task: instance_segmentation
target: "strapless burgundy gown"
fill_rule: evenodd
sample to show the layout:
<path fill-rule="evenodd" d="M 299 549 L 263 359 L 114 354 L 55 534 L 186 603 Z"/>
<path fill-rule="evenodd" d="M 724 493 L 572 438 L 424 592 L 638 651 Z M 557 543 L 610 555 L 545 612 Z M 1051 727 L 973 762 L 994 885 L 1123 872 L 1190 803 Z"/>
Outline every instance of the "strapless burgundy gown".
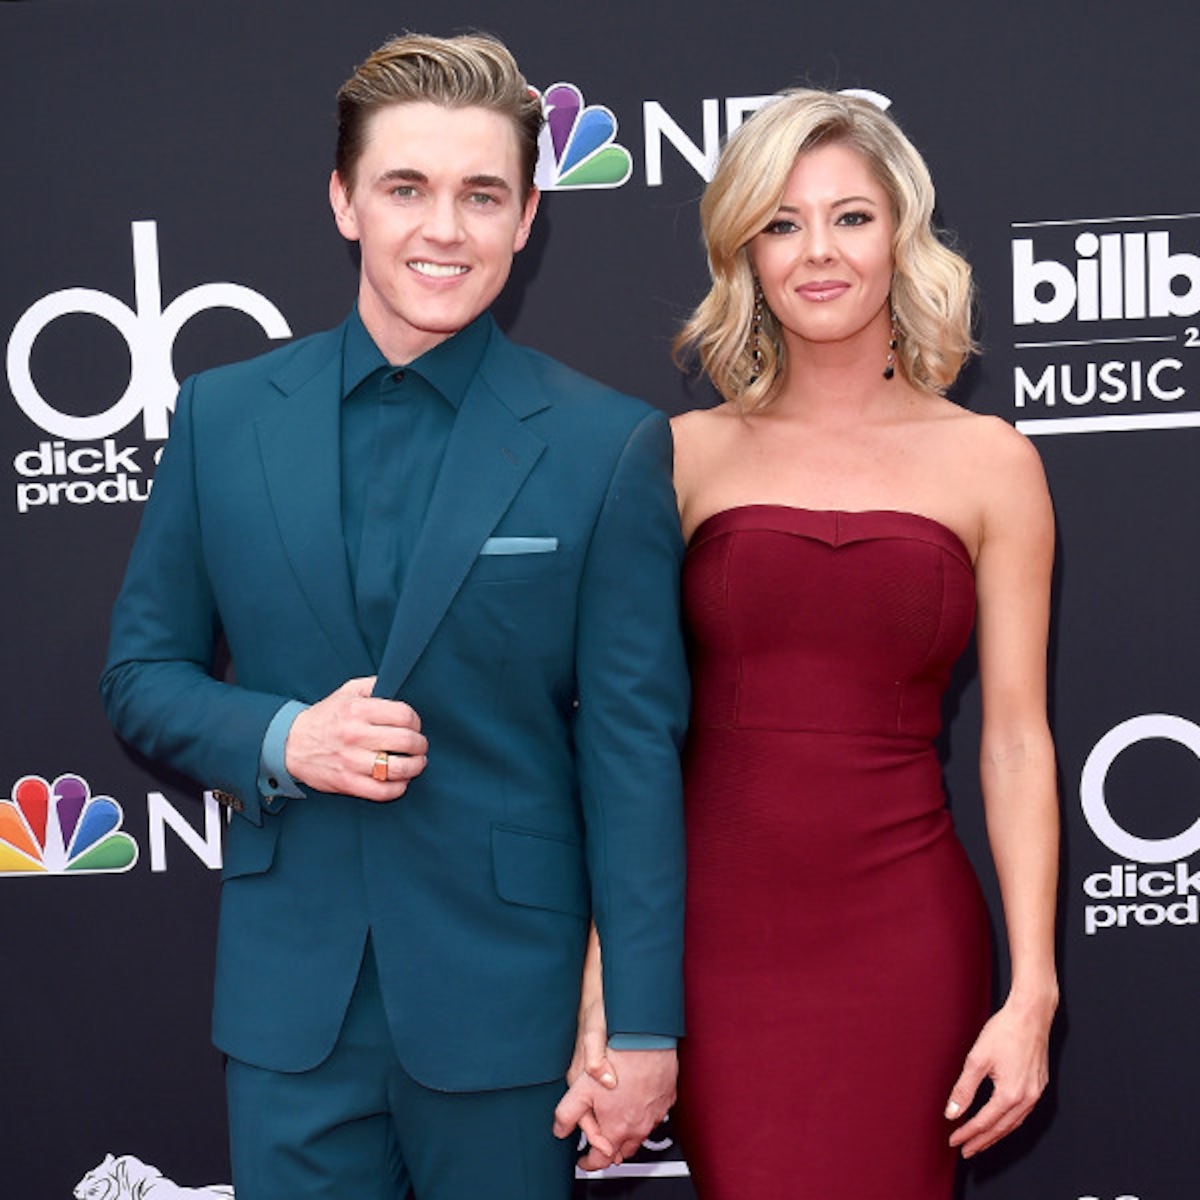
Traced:
<path fill-rule="evenodd" d="M 695 530 L 683 570 L 694 695 L 685 769 L 688 851 L 686 954 L 687 1035 L 682 1044 L 677 1127 L 701 1200 L 948 1200 L 956 1166 L 942 1107 L 989 1009 L 988 919 L 976 878 L 952 827 L 935 747 L 943 690 L 973 627 L 975 596 L 971 561 L 957 535 L 929 518 L 898 512 L 832 512 L 756 504 L 717 513 Z"/>

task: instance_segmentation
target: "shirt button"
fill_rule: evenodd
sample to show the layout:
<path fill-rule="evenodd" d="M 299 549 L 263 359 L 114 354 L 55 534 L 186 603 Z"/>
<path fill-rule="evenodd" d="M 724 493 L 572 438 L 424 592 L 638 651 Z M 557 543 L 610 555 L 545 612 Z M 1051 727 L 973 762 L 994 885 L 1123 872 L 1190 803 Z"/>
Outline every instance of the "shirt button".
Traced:
<path fill-rule="evenodd" d="M 405 373 L 403 369 L 400 369 L 393 372 L 392 377 L 393 382 L 400 383 L 403 381 Z"/>

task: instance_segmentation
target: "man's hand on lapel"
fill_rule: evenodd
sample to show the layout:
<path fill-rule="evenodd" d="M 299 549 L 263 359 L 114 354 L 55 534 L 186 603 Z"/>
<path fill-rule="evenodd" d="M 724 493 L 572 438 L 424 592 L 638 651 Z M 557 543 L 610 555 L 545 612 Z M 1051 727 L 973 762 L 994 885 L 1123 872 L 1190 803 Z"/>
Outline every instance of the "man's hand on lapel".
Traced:
<path fill-rule="evenodd" d="M 419 775 L 427 763 L 428 742 L 420 731 L 420 716 L 405 702 L 373 697 L 374 677 L 351 679 L 322 700 L 300 712 L 293 721 L 285 745 L 285 767 L 294 780 L 317 790 L 380 802 L 392 801 L 405 794 L 409 781 Z"/>

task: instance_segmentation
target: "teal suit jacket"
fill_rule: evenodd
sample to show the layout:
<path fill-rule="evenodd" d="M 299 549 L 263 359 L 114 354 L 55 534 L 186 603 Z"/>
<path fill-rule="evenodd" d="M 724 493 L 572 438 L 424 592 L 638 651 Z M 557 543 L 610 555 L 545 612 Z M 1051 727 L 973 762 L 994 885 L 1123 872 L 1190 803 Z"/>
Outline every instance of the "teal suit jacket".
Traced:
<path fill-rule="evenodd" d="M 601 929 L 610 1030 L 680 1035 L 684 864 L 678 753 L 689 702 L 677 604 L 682 544 L 670 480 L 671 438 L 664 416 L 492 331 L 479 369 L 462 402 L 378 669 L 377 694 L 407 700 L 419 713 L 430 744 L 427 770 L 391 805 L 310 791 L 304 798 L 260 797 L 256 784 L 263 733 L 285 699 L 313 702 L 375 668 L 358 628 L 341 524 L 338 448 L 342 326 L 248 362 L 206 372 L 186 382 L 114 613 L 102 695 L 117 732 L 141 750 L 229 797 L 235 809 L 225 843 L 213 1035 L 222 1050 L 254 1065 L 292 1072 L 316 1065 L 333 1047 L 370 931 L 399 1058 L 418 1081 L 443 1090 L 491 1089 L 559 1078 L 571 1054 L 588 917 Z M 237 682 L 214 678 L 211 667 L 221 637 L 227 642 Z"/>

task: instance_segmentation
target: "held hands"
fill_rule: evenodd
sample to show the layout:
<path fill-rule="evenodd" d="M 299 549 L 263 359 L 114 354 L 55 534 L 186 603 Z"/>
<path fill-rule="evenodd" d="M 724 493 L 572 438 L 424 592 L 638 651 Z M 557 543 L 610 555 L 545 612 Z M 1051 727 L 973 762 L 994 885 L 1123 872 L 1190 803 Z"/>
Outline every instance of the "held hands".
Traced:
<path fill-rule="evenodd" d="M 578 1019 L 576 1044 L 566 1075 L 567 1084 L 572 1086 L 559 1108 L 580 1098 L 572 1087 L 582 1077 L 589 1077 L 606 1088 L 613 1089 L 618 1085 L 615 1071 L 606 1056 L 607 1042 L 606 1018 L 602 995 L 599 971 L 598 943 L 593 927 Z M 615 1162 L 615 1148 L 601 1133 L 592 1106 L 583 1109 L 576 1123 L 589 1142 L 589 1153 L 578 1161 L 587 1170 L 597 1170 Z M 556 1110 L 555 1136 L 566 1137 L 573 1128 L 564 1117 L 561 1133 Z M 590 958 L 594 948 L 596 959 Z"/>
<path fill-rule="evenodd" d="M 372 697 L 373 677 L 351 679 L 330 695 L 296 715 L 285 743 L 285 767 L 295 780 L 318 790 L 380 802 L 393 801 L 405 793 L 409 782 L 425 769 L 428 743 L 420 731 L 420 718 L 405 702 Z"/>
<path fill-rule="evenodd" d="M 578 1127 L 585 1133 L 590 1144 L 587 1154 L 579 1159 L 580 1168 L 592 1172 L 622 1161 L 636 1153 L 645 1138 L 665 1118 L 675 1099 L 677 1074 L 676 1050 L 603 1050 L 603 1043 L 589 1042 L 594 1057 L 581 1056 L 581 1042 L 587 1040 L 582 1028 L 571 1070 L 576 1071 L 581 1062 L 585 1068 L 570 1079 L 570 1088 L 555 1110 L 554 1135 L 564 1139 Z"/>
<path fill-rule="evenodd" d="M 994 1091 L 978 1113 L 955 1129 L 949 1140 L 952 1146 L 961 1147 L 963 1158 L 969 1158 L 1000 1140 L 1021 1125 L 1048 1084 L 1048 1039 L 1055 1004 L 1019 1005 L 1011 999 L 987 1022 L 967 1056 L 962 1073 L 953 1088 L 944 1113 L 947 1120 L 956 1120 L 967 1110 L 984 1078 L 990 1078 Z"/>
<path fill-rule="evenodd" d="M 564 1139 L 580 1128 L 589 1141 L 588 1153 L 579 1159 L 579 1167 L 590 1172 L 618 1163 L 636 1152 L 653 1128 L 663 1120 L 674 1101 L 678 1068 L 675 1049 L 644 1049 L 620 1051 L 608 1047 L 599 936 L 594 925 L 590 931 L 582 979 L 575 1050 L 567 1074 L 568 1090 L 555 1110 L 554 1135 Z"/>

